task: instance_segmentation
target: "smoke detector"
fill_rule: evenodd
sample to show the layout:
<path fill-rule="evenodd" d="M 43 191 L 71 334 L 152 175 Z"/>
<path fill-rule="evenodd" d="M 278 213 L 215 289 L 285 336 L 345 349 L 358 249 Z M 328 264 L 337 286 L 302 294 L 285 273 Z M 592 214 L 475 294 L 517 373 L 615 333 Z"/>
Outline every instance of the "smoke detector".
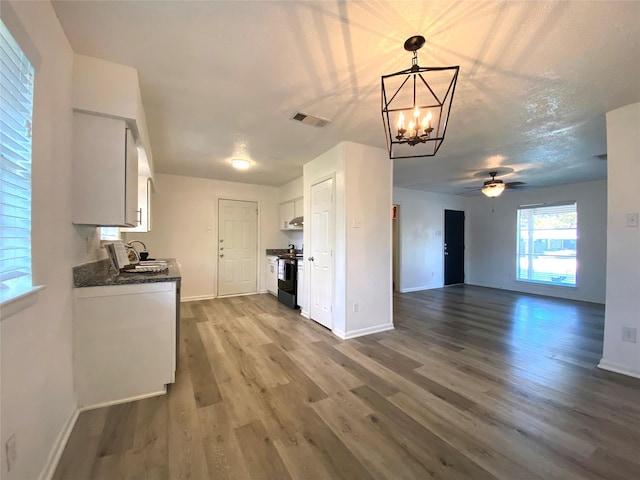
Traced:
<path fill-rule="evenodd" d="M 299 112 L 292 117 L 292 120 L 297 121 L 309 126 L 318 127 L 323 127 L 330 123 L 331 120 L 317 116 L 305 113 Z"/>

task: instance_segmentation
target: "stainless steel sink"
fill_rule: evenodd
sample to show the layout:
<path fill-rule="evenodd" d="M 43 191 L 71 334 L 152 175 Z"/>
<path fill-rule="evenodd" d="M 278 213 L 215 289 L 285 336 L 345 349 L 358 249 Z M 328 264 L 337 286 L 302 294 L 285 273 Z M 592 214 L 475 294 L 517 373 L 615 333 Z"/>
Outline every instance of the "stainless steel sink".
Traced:
<path fill-rule="evenodd" d="M 142 261 L 137 265 L 131 266 L 122 271 L 128 273 L 153 273 L 162 272 L 168 269 L 169 262 L 160 260 L 158 261 Z"/>
<path fill-rule="evenodd" d="M 141 261 L 138 263 L 142 266 L 161 267 L 165 268 L 168 267 L 168 261 L 160 260 L 147 260 L 145 261 Z"/>

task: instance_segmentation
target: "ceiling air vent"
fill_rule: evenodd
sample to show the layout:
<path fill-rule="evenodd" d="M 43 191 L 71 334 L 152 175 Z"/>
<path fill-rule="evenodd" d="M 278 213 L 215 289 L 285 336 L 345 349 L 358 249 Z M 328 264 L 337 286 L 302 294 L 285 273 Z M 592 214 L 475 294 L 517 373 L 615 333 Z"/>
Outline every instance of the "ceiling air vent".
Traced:
<path fill-rule="evenodd" d="M 316 116 L 300 112 L 297 112 L 292 118 L 292 120 L 298 121 L 306 125 L 317 127 L 323 127 L 332 121 L 331 120 Z"/>
<path fill-rule="evenodd" d="M 595 155 L 596 158 L 603 161 L 607 161 L 608 157 L 608 155 L 606 154 L 602 154 L 598 155 Z"/>

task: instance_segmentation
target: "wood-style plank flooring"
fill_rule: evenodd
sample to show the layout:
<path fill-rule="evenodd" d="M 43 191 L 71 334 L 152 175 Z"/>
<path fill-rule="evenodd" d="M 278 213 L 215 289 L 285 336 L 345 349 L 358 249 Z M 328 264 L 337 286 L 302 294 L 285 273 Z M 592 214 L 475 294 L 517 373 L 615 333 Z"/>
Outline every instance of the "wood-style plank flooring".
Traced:
<path fill-rule="evenodd" d="M 342 342 L 325 329 L 280 304 L 271 295 L 256 295 L 182 304 L 181 346 L 177 378 L 167 395 L 81 413 L 54 475 L 54 479 L 429 479 L 516 479 L 607 480 L 640 478 L 640 381 L 596 369 L 601 354 L 604 310 L 602 306 L 467 286 L 460 286 L 394 296 L 396 330 Z"/>

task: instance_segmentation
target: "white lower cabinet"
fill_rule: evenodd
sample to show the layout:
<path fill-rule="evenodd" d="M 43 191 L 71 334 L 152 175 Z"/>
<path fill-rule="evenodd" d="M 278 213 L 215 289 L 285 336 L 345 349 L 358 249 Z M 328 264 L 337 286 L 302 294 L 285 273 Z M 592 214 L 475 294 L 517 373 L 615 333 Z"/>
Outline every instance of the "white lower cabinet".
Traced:
<path fill-rule="evenodd" d="M 301 312 L 304 316 L 308 316 L 307 311 L 306 291 L 304 287 L 304 262 L 301 258 L 297 263 L 297 298 L 297 302 L 300 308 Z"/>
<path fill-rule="evenodd" d="M 73 357 L 76 389 L 80 408 L 119 402 L 166 392 L 166 384 L 175 382 L 176 356 L 176 282 L 159 282 L 155 283 L 78 288 L 74 289 L 75 303 L 74 330 L 74 353 Z"/>
<path fill-rule="evenodd" d="M 268 292 L 277 297 L 278 291 L 278 257 L 269 255 L 266 258 L 266 288 Z"/>

